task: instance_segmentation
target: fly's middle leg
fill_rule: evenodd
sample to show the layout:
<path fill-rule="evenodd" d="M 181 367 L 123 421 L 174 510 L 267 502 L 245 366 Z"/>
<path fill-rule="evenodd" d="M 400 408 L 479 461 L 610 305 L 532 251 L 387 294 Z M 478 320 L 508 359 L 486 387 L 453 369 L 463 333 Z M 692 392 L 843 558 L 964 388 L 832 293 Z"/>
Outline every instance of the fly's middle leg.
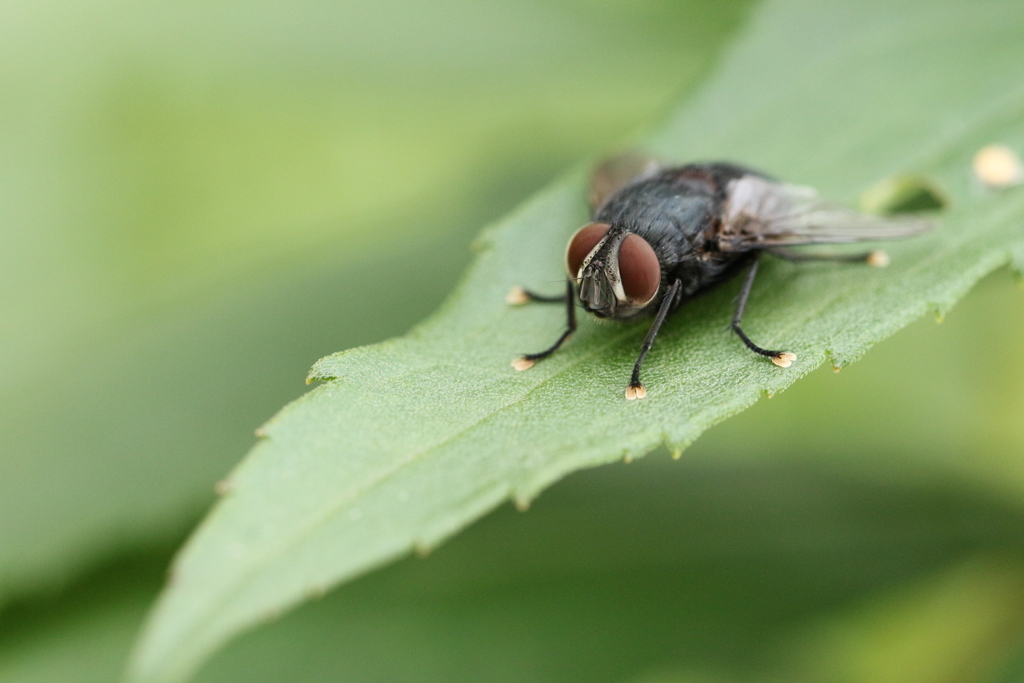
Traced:
<path fill-rule="evenodd" d="M 784 368 L 789 367 L 796 358 L 796 355 L 790 352 L 765 349 L 753 343 L 741 328 L 742 317 L 756 276 L 759 262 L 759 253 L 754 257 L 741 289 L 731 323 L 731 327 L 749 349 L 758 354 L 770 358 L 774 364 Z"/>
<path fill-rule="evenodd" d="M 567 324 L 565 330 L 554 344 L 546 350 L 538 353 L 526 354 L 513 360 L 511 366 L 518 371 L 525 371 L 534 365 L 536 361 L 544 359 L 557 351 L 560 347 L 577 328 L 573 284 L 573 280 L 566 280 L 566 294 L 562 297 L 555 298 L 551 297 L 544 297 L 537 300 L 544 301 L 564 301 L 566 305 Z"/>

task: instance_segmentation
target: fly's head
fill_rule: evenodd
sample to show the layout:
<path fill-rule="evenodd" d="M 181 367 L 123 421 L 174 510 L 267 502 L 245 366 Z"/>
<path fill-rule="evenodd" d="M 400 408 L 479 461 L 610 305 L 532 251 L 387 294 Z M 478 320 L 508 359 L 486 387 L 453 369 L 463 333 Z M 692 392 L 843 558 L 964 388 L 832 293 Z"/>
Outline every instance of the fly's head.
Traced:
<path fill-rule="evenodd" d="M 661 281 L 661 267 L 653 247 L 644 239 L 620 226 L 614 226 L 604 223 L 590 223 L 575 233 L 568 243 L 566 257 L 568 274 L 578 280 L 578 296 L 585 310 L 601 318 L 627 319 L 639 313 L 657 296 Z"/>

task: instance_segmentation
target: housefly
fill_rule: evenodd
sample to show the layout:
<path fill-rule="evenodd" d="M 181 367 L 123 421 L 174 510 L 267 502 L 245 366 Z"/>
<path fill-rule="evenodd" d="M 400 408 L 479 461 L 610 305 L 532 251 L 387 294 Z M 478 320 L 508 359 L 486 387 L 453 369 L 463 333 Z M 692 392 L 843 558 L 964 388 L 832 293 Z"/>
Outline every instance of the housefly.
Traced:
<path fill-rule="evenodd" d="M 565 254 L 568 277 L 564 296 L 547 297 L 516 287 L 509 294 L 508 303 L 519 304 L 533 301 L 566 303 L 567 327 L 551 348 L 516 358 L 511 365 L 522 372 L 558 350 L 577 327 L 575 305 L 598 317 L 624 321 L 653 316 L 653 322 L 641 346 L 625 395 L 629 401 L 647 396 L 640 378 L 641 366 L 667 316 L 693 298 L 746 268 L 730 326 L 747 348 L 785 369 L 797 359 L 790 351 L 766 349 L 752 342 L 740 325 L 763 252 L 792 261 L 824 260 L 861 262 L 876 266 L 888 265 L 888 257 L 881 251 L 847 254 L 800 251 L 792 248 L 811 245 L 905 238 L 931 229 L 930 222 L 914 218 L 885 218 L 867 215 L 820 200 L 813 189 L 782 183 L 761 172 L 732 163 L 718 162 L 666 166 L 630 155 L 599 165 L 591 181 L 592 220 L 570 237 Z"/>

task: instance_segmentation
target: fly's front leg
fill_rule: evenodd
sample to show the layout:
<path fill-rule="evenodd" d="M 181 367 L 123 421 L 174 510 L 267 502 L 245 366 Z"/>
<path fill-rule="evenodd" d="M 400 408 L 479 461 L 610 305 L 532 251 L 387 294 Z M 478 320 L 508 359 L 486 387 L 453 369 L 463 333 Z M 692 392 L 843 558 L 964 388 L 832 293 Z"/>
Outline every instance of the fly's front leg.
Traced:
<path fill-rule="evenodd" d="M 889 265 L 890 261 L 888 254 L 883 250 L 875 250 L 867 252 L 848 254 L 794 251 L 782 248 L 773 248 L 765 250 L 773 255 L 794 262 L 819 261 L 862 262 L 874 267 L 885 267 Z"/>
<path fill-rule="evenodd" d="M 564 297 L 552 298 L 540 298 L 541 301 L 566 301 L 567 323 L 566 329 L 554 344 L 549 348 L 539 353 L 527 354 L 513 360 L 511 364 L 517 371 L 525 371 L 534 365 L 536 361 L 546 358 L 555 352 L 577 328 L 573 284 L 573 280 L 566 280 L 566 293 Z"/>
<path fill-rule="evenodd" d="M 530 302 L 549 303 L 560 303 L 566 301 L 566 295 L 548 296 L 537 294 L 520 286 L 514 286 L 509 291 L 505 299 L 506 303 L 514 306 L 523 305 Z M 571 301 L 572 297 L 571 291 L 568 296 Z"/>
<path fill-rule="evenodd" d="M 665 295 L 660 305 L 654 321 L 646 336 L 642 345 L 640 354 L 634 366 L 630 382 L 625 391 L 625 396 L 627 400 L 643 399 L 646 395 L 646 389 L 639 379 L 641 367 L 645 357 L 652 347 L 656 336 L 666 318 L 678 299 L 681 288 L 681 282 L 677 279 L 673 283 Z"/>
<path fill-rule="evenodd" d="M 742 286 L 732 320 L 731 327 L 749 349 L 756 353 L 769 358 L 777 365 L 784 368 L 789 367 L 796 358 L 795 354 L 785 351 L 767 350 L 753 343 L 741 328 L 742 316 L 754 282 L 759 262 L 759 254 L 756 254 Z"/>

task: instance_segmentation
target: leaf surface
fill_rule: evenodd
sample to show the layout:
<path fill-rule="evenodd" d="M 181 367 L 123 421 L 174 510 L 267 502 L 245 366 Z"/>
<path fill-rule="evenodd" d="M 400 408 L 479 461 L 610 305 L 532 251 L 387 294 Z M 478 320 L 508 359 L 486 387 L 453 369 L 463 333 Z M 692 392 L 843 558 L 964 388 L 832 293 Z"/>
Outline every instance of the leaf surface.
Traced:
<path fill-rule="evenodd" d="M 1024 85 L 1017 76 L 1024 56 L 1024 9 L 1014 2 L 992 3 L 982 12 L 968 2 L 849 3 L 781 0 L 764 5 L 747 33 L 700 94 L 677 112 L 647 146 L 669 159 L 728 158 L 761 168 L 791 182 L 814 185 L 828 198 L 847 202 L 888 176 L 923 173 L 951 199 L 935 234 L 888 247 L 893 263 L 886 271 L 830 264 L 766 263 L 748 306 L 745 328 L 761 344 L 795 351 L 799 360 L 786 371 L 748 353 L 727 329 L 736 281 L 681 309 L 664 328 L 645 368 L 646 400 L 627 403 L 622 392 L 647 324 L 601 325 L 587 319 L 565 349 L 524 374 L 507 367 L 513 356 L 548 345 L 563 324 L 560 307 L 507 308 L 503 294 L 517 283 L 557 291 L 566 237 L 586 219 L 584 172 L 576 172 L 485 233 L 478 242 L 480 254 L 461 285 L 440 312 L 404 338 L 337 354 L 317 362 L 309 378 L 325 382 L 263 426 L 264 438 L 230 477 L 229 492 L 183 550 L 136 654 L 133 673 L 138 681 L 178 680 L 232 634 L 416 548 L 426 551 L 510 497 L 522 506 L 568 472 L 646 453 L 661 443 L 680 451 L 711 425 L 784 388 L 825 361 L 841 367 L 861 356 L 870 346 L 930 311 L 943 314 L 980 278 L 1024 252 L 1024 191 L 987 191 L 973 183 L 969 171 L 973 152 L 994 139 L 1019 148 L 1024 142 Z"/>

